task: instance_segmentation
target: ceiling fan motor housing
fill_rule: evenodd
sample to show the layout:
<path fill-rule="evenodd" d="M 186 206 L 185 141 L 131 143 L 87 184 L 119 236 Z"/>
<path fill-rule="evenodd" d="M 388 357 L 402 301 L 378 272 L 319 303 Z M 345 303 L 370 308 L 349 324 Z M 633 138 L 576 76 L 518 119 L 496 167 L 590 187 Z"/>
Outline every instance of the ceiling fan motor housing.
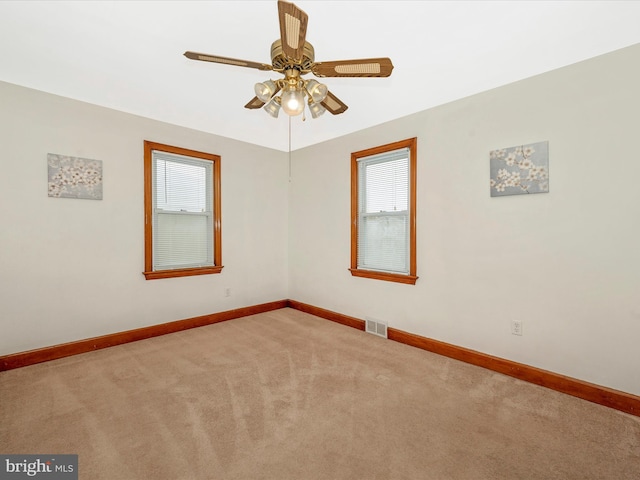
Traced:
<path fill-rule="evenodd" d="M 282 41 L 279 39 L 274 41 L 271 47 L 271 55 L 273 70 L 281 72 L 290 69 L 295 69 L 299 70 L 301 74 L 305 74 L 311 72 L 312 65 L 314 62 L 315 55 L 313 46 L 306 41 L 303 48 L 303 59 L 293 59 L 286 56 L 282 47 Z"/>

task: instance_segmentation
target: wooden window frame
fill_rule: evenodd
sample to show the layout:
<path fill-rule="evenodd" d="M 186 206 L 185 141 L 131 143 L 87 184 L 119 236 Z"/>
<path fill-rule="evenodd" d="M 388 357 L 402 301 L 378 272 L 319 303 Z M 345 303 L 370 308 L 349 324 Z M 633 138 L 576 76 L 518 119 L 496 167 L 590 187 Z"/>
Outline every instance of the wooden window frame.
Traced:
<path fill-rule="evenodd" d="M 145 269 L 143 273 L 148 280 L 210 274 L 216 274 L 222 272 L 221 219 L 221 157 L 217 155 L 158 143 L 144 140 L 144 195 L 145 217 Z M 152 197 L 153 193 L 152 176 L 152 154 L 154 150 L 211 161 L 213 166 L 212 170 L 213 178 L 213 258 L 214 265 L 204 267 L 171 269 L 165 270 L 153 270 L 153 224 Z"/>
<path fill-rule="evenodd" d="M 351 266 L 350 271 L 353 276 L 401 283 L 415 285 L 418 278 L 416 270 L 416 178 L 417 156 L 417 137 L 412 138 L 372 148 L 352 153 L 351 158 Z M 409 236 L 409 274 L 403 274 L 362 269 L 358 268 L 358 178 L 358 159 L 396 150 L 408 147 L 410 151 L 409 162 Z"/>

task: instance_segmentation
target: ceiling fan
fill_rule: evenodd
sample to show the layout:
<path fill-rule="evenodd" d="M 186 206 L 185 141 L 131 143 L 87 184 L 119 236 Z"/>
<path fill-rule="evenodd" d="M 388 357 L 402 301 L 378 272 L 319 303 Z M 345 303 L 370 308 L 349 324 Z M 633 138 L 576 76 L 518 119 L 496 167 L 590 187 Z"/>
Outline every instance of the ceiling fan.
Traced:
<path fill-rule="evenodd" d="M 326 86 L 313 79 L 304 80 L 301 76 L 312 73 L 317 77 L 389 77 L 393 69 L 393 64 L 389 58 L 376 58 L 319 62 L 315 62 L 313 46 L 305 40 L 308 20 L 308 15 L 292 3 L 279 0 L 278 5 L 280 36 L 271 46 L 271 65 L 262 63 L 188 51 L 183 54 L 190 59 L 277 72 L 283 74 L 284 78 L 256 83 L 255 88 L 256 96 L 246 104 L 244 108 L 253 109 L 263 108 L 276 119 L 281 107 L 289 116 L 296 116 L 303 112 L 305 107 L 305 98 L 312 116 L 316 118 L 327 111 L 334 115 L 340 114 L 347 110 L 348 106 L 330 92 Z"/>

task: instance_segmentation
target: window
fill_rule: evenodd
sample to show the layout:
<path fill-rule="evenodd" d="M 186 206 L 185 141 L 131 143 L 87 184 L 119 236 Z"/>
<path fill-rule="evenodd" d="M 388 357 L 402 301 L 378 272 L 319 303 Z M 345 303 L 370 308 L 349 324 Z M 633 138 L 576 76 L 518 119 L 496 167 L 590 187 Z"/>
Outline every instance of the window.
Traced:
<path fill-rule="evenodd" d="M 221 260 L 221 229 L 220 156 L 144 141 L 145 206 L 145 276 L 147 280 L 153 279 L 219 273 L 222 269 Z"/>
<path fill-rule="evenodd" d="M 374 148 L 353 153 L 351 159 L 351 273 L 355 276 L 411 284 L 416 284 L 416 237 L 415 228 L 417 139 L 413 138 Z"/>

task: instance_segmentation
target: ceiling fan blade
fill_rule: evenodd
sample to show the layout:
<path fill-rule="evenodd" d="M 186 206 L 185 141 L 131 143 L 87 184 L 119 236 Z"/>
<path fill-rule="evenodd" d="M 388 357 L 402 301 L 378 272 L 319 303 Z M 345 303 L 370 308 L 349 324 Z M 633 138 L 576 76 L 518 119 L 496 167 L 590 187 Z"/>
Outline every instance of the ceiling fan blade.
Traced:
<path fill-rule="evenodd" d="M 188 58 L 194 60 L 206 61 L 216 63 L 252 68 L 260 70 L 272 70 L 272 66 L 267 64 L 256 62 L 248 61 L 232 58 L 187 51 L 183 54 Z"/>
<path fill-rule="evenodd" d="M 305 42 L 308 19 L 308 15 L 292 3 L 279 0 L 278 5 L 279 18 L 282 48 L 285 55 L 294 60 L 302 60 Z"/>
<path fill-rule="evenodd" d="M 262 101 L 256 96 L 245 105 L 244 107 L 248 109 L 257 109 L 262 108 L 265 104 L 266 103 Z"/>
<path fill-rule="evenodd" d="M 318 62 L 313 64 L 311 70 L 313 74 L 319 77 L 386 77 L 390 76 L 394 67 L 390 59 L 386 58 L 376 58 L 338 61 Z"/>
<path fill-rule="evenodd" d="M 345 104 L 333 94 L 330 92 L 328 92 L 326 97 L 320 104 L 325 107 L 327 111 L 334 115 L 337 115 L 342 113 L 348 109 L 348 106 Z"/>

